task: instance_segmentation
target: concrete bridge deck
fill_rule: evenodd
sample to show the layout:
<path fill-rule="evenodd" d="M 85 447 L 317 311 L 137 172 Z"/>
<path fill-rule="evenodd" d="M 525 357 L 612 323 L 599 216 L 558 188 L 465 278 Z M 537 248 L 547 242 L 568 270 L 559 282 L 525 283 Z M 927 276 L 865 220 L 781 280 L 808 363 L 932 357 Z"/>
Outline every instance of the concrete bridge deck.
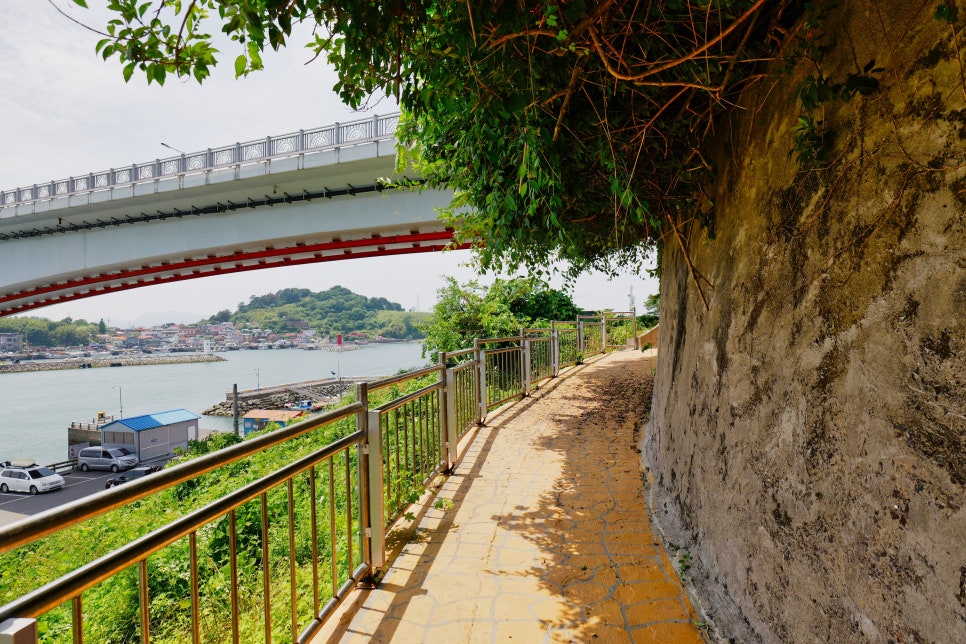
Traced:
<path fill-rule="evenodd" d="M 462 462 L 410 525 L 393 530 L 387 543 L 396 542 L 398 555 L 376 590 L 356 590 L 313 642 L 624 642 L 701 643 L 705 637 L 673 566 L 652 530 L 645 503 L 638 446 L 650 398 L 650 377 L 657 357 L 627 351 L 609 354 L 548 385 L 529 399 L 492 417 L 479 431 Z"/>

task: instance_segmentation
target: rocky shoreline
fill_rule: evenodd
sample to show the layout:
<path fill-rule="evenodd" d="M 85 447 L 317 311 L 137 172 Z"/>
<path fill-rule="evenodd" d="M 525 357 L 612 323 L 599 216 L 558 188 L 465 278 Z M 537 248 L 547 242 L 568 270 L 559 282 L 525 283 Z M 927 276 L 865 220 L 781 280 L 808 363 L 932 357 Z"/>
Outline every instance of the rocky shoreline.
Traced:
<path fill-rule="evenodd" d="M 308 398 L 307 393 L 312 393 L 311 400 L 317 404 L 328 405 L 337 401 L 341 393 L 347 391 L 354 383 L 347 381 L 343 381 L 303 388 L 300 392 L 286 391 L 270 393 L 260 396 L 247 392 L 239 396 L 239 416 L 243 416 L 248 412 L 255 409 L 286 409 Z M 202 412 L 203 415 L 230 417 L 233 415 L 233 405 L 231 399 L 215 404 Z"/>
<path fill-rule="evenodd" d="M 18 363 L 0 364 L 0 373 L 14 373 L 53 370 L 152 365 L 175 364 L 224 361 L 222 357 L 212 354 L 168 354 L 162 355 L 118 356 L 72 359 L 66 360 L 22 361 Z"/>

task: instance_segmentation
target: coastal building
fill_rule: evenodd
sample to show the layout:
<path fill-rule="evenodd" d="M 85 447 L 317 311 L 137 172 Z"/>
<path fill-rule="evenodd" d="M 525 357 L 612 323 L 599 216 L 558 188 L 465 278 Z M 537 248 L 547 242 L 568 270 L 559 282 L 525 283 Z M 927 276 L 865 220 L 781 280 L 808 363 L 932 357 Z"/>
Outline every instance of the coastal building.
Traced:
<path fill-rule="evenodd" d="M 0 333 L 0 353 L 20 353 L 23 349 L 23 335 L 20 333 Z"/>
<path fill-rule="evenodd" d="M 270 410 L 256 409 L 250 411 L 243 416 L 243 434 L 246 436 L 252 432 L 264 430 L 271 423 L 277 423 L 284 426 L 299 419 L 303 416 L 303 412 L 299 411 L 285 410 Z"/>
<path fill-rule="evenodd" d="M 102 445 L 106 447 L 125 447 L 137 454 L 140 460 L 149 460 L 173 454 L 176 447 L 186 448 L 189 440 L 198 440 L 199 436 L 198 428 L 200 416 L 184 409 L 176 409 L 163 412 L 119 419 L 104 425 L 100 428 Z"/>

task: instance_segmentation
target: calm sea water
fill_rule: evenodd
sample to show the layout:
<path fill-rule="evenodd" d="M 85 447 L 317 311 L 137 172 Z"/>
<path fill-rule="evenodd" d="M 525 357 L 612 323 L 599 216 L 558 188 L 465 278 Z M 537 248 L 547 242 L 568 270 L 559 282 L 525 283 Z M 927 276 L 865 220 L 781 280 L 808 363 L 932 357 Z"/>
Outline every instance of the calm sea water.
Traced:
<path fill-rule="evenodd" d="M 30 456 L 44 464 L 67 459 L 67 428 L 72 420 L 92 420 L 99 410 L 118 417 L 122 403 L 125 417 L 183 408 L 199 414 L 214 403 L 225 400 L 225 394 L 236 383 L 240 390 L 328 377 L 334 372 L 343 376 L 381 376 L 424 365 L 420 343 L 374 344 L 354 351 L 339 352 L 287 350 L 237 351 L 221 354 L 224 362 L 141 366 L 0 374 L 0 460 Z M 200 422 L 201 429 L 231 430 L 231 418 L 204 416 Z"/>

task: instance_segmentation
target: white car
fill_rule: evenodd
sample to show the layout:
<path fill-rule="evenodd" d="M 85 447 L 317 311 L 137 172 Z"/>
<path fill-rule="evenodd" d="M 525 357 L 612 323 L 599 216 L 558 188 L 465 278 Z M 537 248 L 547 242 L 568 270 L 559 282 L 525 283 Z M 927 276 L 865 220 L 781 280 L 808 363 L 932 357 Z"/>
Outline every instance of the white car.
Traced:
<path fill-rule="evenodd" d="M 62 488 L 65 483 L 63 477 L 46 467 L 34 465 L 27 467 L 7 466 L 0 470 L 0 492 L 4 493 L 11 492 L 28 492 L 35 495 L 41 492 L 46 492 Z"/>

